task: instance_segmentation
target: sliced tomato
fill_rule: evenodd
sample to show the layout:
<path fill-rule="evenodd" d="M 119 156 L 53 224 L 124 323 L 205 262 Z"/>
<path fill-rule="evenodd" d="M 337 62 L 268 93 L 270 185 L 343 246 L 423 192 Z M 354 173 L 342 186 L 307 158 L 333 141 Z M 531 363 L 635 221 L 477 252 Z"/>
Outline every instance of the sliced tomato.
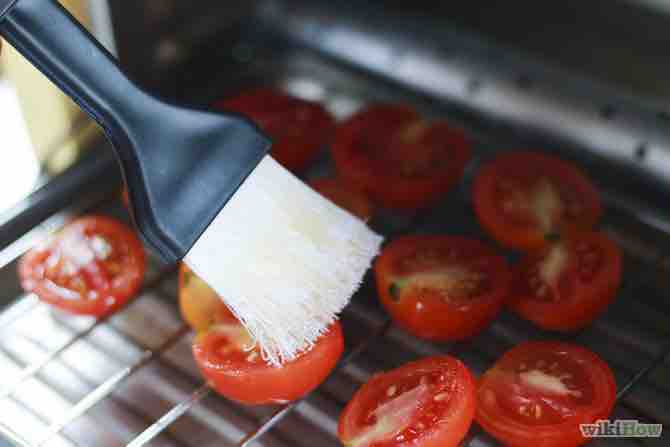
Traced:
<path fill-rule="evenodd" d="M 570 344 L 553 342 L 528 342 L 517 346 L 505 354 L 480 378 L 477 394 L 478 403 L 476 417 L 478 423 L 491 435 L 506 445 L 517 447 L 574 447 L 586 442 L 580 431 L 579 424 L 591 423 L 608 417 L 615 403 L 616 386 L 613 374 L 607 364 L 593 353 L 582 347 Z"/>
<path fill-rule="evenodd" d="M 507 296 L 510 280 L 510 273 L 505 260 L 489 247 L 477 240 L 454 236 L 415 235 L 398 238 L 385 247 L 374 266 L 377 289 L 381 301 L 396 323 L 418 337 L 436 340 L 458 340 L 473 336 L 487 326 L 500 311 Z"/>
<path fill-rule="evenodd" d="M 552 244 L 540 253 L 527 256 L 517 267 L 509 302 L 510 308 L 524 318 L 545 329 L 567 331 L 580 329 L 592 322 L 614 299 L 621 283 L 622 269 L 622 255 L 617 245 L 603 233 L 588 232 Z"/>
<path fill-rule="evenodd" d="M 570 163 L 549 155 L 526 151 L 504 153 L 482 167 L 475 179 L 473 187 L 473 199 L 475 211 L 482 226 L 492 237 L 505 246 L 526 250 L 538 249 L 560 236 L 590 229 L 598 222 L 602 213 L 602 204 L 597 190 L 584 173 Z"/>
<path fill-rule="evenodd" d="M 18 269 L 22 284 L 25 290 L 35 293 L 44 301 L 70 313 L 100 316 L 108 314 L 116 310 L 138 291 L 141 286 L 145 269 L 145 255 L 142 245 L 132 230 L 123 224 L 111 218 L 100 216 L 86 216 L 78 219 L 68 224 L 46 244 L 30 251 L 21 258 Z"/>
<path fill-rule="evenodd" d="M 372 205 L 367 196 L 363 193 L 348 187 L 346 184 L 339 179 L 330 177 L 310 181 L 309 185 L 322 195 L 353 214 L 366 221 L 372 217 Z"/>
<path fill-rule="evenodd" d="M 235 97 L 217 102 L 214 107 L 240 113 L 250 118 L 273 139 L 271 155 L 286 168 L 294 172 L 299 172 L 305 169 L 314 158 L 318 151 L 330 142 L 335 130 L 335 120 L 324 107 L 317 103 L 294 97 L 270 88 L 258 88 L 243 93 Z"/>
<path fill-rule="evenodd" d="M 373 201 L 387 208 L 410 211 L 425 207 L 435 202 L 457 183 L 471 157 L 471 145 L 463 132 L 452 127 L 444 121 L 429 122 L 421 118 L 413 108 L 403 105 L 377 104 L 369 107 L 356 114 L 338 128 L 332 148 L 333 157 L 341 177 L 353 186 L 369 195 Z"/>
<path fill-rule="evenodd" d="M 463 363 L 451 356 L 437 356 L 414 361 L 394 370 L 375 375 L 357 391 L 340 416 L 337 435 L 346 447 L 396 447 L 411 446 L 434 447 L 457 447 L 468 431 L 475 414 L 475 385 L 472 375 Z"/>
<path fill-rule="evenodd" d="M 238 321 L 222 300 L 213 289 L 193 272 L 186 264 L 182 263 L 179 270 L 179 290 L 178 294 L 181 313 L 185 321 L 196 331 L 202 331 L 207 329 L 213 324 L 220 322 Z"/>
<path fill-rule="evenodd" d="M 193 344 L 193 351 L 198 367 L 217 392 L 230 399 L 250 405 L 265 404 L 280 404 L 298 399 L 317 387 L 325 379 L 336 364 L 344 349 L 343 337 L 340 325 L 337 321 L 329 328 L 328 332 L 320 337 L 312 348 L 302 353 L 294 360 L 278 366 L 273 366 L 264 360 L 245 328 L 237 321 L 227 321 L 214 324 L 208 330 L 199 333 Z"/>

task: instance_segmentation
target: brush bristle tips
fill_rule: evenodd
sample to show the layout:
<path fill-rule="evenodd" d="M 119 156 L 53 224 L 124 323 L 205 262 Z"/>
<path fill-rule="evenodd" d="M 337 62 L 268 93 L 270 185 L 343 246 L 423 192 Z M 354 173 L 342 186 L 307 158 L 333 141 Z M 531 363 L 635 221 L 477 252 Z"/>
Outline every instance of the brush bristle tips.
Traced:
<path fill-rule="evenodd" d="M 309 348 L 330 326 L 358 288 L 380 247 L 382 239 L 358 219 L 320 196 L 270 158 L 266 157 L 226 205 L 187 255 L 186 261 L 193 270 L 216 290 L 245 325 L 260 346 L 264 357 L 273 364 L 280 364 L 293 359 L 302 351 Z"/>

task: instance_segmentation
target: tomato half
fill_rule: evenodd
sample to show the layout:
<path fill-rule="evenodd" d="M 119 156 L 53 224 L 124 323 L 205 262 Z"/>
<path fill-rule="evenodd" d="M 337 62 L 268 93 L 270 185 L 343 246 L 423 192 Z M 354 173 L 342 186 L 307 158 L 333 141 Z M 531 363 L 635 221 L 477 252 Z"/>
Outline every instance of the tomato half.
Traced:
<path fill-rule="evenodd" d="M 318 151 L 330 142 L 335 130 L 335 121 L 329 112 L 320 104 L 294 97 L 270 88 L 258 88 L 243 93 L 233 98 L 217 102 L 214 107 L 240 113 L 250 118 L 273 139 L 271 155 L 286 168 L 294 172 L 299 172 L 305 169 L 314 158 Z"/>
<path fill-rule="evenodd" d="M 398 238 L 384 248 L 374 267 L 378 293 L 381 301 L 396 323 L 418 337 L 436 340 L 460 340 L 474 335 L 486 327 L 500 311 L 507 296 L 510 280 L 510 273 L 505 260 L 492 249 L 479 241 L 462 237 L 417 235 Z"/>
<path fill-rule="evenodd" d="M 396 447 L 411 446 L 434 447 L 456 447 L 467 433 L 474 417 L 476 396 L 473 377 L 464 364 L 451 356 L 436 356 L 408 363 L 397 369 L 375 375 L 357 391 L 340 416 L 337 434 L 346 447 Z"/>
<path fill-rule="evenodd" d="M 185 321 L 196 331 L 202 331 L 207 329 L 213 324 L 219 322 L 236 321 L 235 317 L 222 300 L 212 288 L 195 274 L 186 264 L 182 263 L 179 270 L 179 289 L 178 293 L 180 310 Z"/>
<path fill-rule="evenodd" d="M 475 179 L 473 187 L 473 199 L 475 211 L 482 226 L 492 237 L 505 246 L 526 250 L 538 249 L 558 236 L 591 229 L 598 221 L 602 213 L 602 204 L 597 190 L 584 173 L 570 163 L 549 155 L 526 151 L 504 153 L 482 167 Z"/>
<path fill-rule="evenodd" d="M 200 332 L 193 343 L 193 353 L 200 370 L 217 392 L 230 399 L 250 405 L 263 404 L 280 404 L 298 399 L 317 387 L 325 379 L 336 364 L 344 349 L 343 337 L 340 324 L 336 322 L 318 339 L 313 347 L 302 353 L 294 360 L 278 366 L 271 365 L 262 359 L 258 346 L 254 346 L 248 331 L 239 323 L 227 321 L 211 325 L 207 331 Z"/>
<path fill-rule="evenodd" d="M 45 245 L 31 250 L 21 258 L 18 268 L 23 288 L 38 295 L 42 300 L 71 313 L 101 316 L 108 314 L 116 310 L 138 291 L 142 284 L 145 268 L 145 255 L 142 245 L 132 230 L 123 224 L 111 218 L 100 216 L 86 216 L 78 219 L 68 224 Z"/>
<path fill-rule="evenodd" d="M 372 217 L 373 210 L 371 202 L 365 194 L 359 191 L 349 188 L 340 179 L 329 177 L 327 178 L 322 178 L 310 181 L 309 185 L 322 195 L 353 214 L 366 221 Z"/>
<path fill-rule="evenodd" d="M 476 416 L 477 422 L 491 435 L 506 445 L 517 447 L 574 447 L 586 442 L 580 431 L 579 425 L 607 418 L 612 410 L 615 402 L 616 386 L 613 374 L 607 364 L 593 353 L 582 347 L 570 344 L 551 342 L 528 342 L 517 346 L 505 354 L 480 378 L 477 394 L 478 402 Z"/>
<path fill-rule="evenodd" d="M 471 145 L 463 132 L 452 127 L 444 121 L 429 122 L 421 118 L 413 108 L 402 105 L 378 104 L 367 107 L 356 114 L 338 128 L 332 148 L 333 157 L 337 168 L 342 178 L 371 197 L 373 201 L 387 208 L 410 211 L 425 207 L 435 202 L 457 183 L 471 157 Z"/>
<path fill-rule="evenodd" d="M 621 282 L 622 270 L 622 255 L 617 245 L 603 233 L 590 232 L 581 234 L 572 238 L 554 243 L 538 254 L 529 255 L 518 265 L 509 301 L 510 308 L 524 318 L 545 329 L 567 331 L 580 329 L 592 322 L 612 301 L 615 297 Z"/>

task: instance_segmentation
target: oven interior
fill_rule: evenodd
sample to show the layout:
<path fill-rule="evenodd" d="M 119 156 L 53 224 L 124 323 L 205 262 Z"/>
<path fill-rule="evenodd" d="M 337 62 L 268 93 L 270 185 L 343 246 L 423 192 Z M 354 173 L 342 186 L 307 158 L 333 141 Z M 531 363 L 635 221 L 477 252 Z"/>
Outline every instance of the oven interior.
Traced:
<path fill-rule="evenodd" d="M 513 36 L 479 33 L 461 25 L 445 26 L 426 9 L 420 14 L 404 9 L 400 1 L 380 15 L 378 2 L 364 2 L 354 11 L 319 2 L 268 2 L 223 6 L 204 1 L 199 15 L 186 21 L 187 10 L 157 10 L 156 28 L 145 43 L 132 48 L 141 26 L 148 26 L 138 2 L 123 8 L 112 3 L 113 18 L 131 17 L 118 39 L 120 59 L 131 73 L 151 90 L 175 100 L 203 106 L 247 86 L 274 85 L 295 95 L 321 102 L 341 121 L 369 102 L 387 101 L 413 104 L 426 116 L 445 117 L 468 133 L 475 143 L 475 157 L 460 185 L 433 208 L 411 217 L 381 211 L 370 224 L 389 238 L 412 233 L 462 234 L 488 240 L 473 216 L 469 184 L 480 163 L 499 151 L 521 148 L 545 150 L 577 162 L 595 180 L 606 202 L 606 213 L 600 227 L 619 243 L 625 252 L 624 281 L 616 301 L 590 327 L 570 335 L 543 332 L 505 310 L 486 331 L 466 342 L 437 344 L 416 339 L 394 326 L 379 304 L 369 277 L 342 316 L 347 350 L 339 366 L 324 384 L 302 401 L 284 406 L 244 407 L 216 395 L 201 378 L 191 357 L 190 342 L 193 335 L 179 317 L 175 270 L 151 257 L 143 292 L 124 309 L 105 321 L 68 316 L 21 292 L 16 275 L 16 258 L 72 217 L 84 213 L 103 213 L 129 220 L 119 199 L 120 177 L 107 143 L 98 140 L 75 166 L 48 181 L 2 219 L 0 227 L 0 278 L 2 290 L 0 321 L 0 435 L 18 446 L 144 446 L 336 446 L 337 417 L 353 393 L 372 374 L 423 356 L 446 353 L 459 357 L 478 375 L 488 368 L 504 351 L 525 340 L 556 339 L 576 342 L 600 354 L 614 370 L 619 391 L 613 418 L 670 424 L 670 301 L 664 288 L 670 286 L 670 218 L 666 204 L 670 186 L 670 136 L 661 83 L 641 93 L 598 79 L 588 66 L 581 72 L 553 64 L 532 51 L 517 51 Z M 463 446 L 499 445 L 474 424 Z M 333 170 L 325 147 L 305 178 L 317 177 Z M 591 445 L 666 445 L 662 439 L 596 440 Z"/>

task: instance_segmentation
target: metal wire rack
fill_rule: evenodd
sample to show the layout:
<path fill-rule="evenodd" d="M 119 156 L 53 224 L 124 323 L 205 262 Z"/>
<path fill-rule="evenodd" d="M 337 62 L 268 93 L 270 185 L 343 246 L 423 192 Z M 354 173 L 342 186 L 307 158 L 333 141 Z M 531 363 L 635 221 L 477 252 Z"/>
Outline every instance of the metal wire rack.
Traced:
<path fill-rule="evenodd" d="M 377 303 L 373 284 L 368 279 L 342 316 L 348 350 L 329 379 L 305 399 L 284 406 L 244 407 L 217 396 L 198 374 L 190 355 L 191 332 L 180 320 L 176 306 L 175 272 L 152 259 L 143 291 L 123 309 L 109 318 L 97 320 L 70 316 L 54 311 L 30 294 L 19 296 L 0 316 L 0 433 L 20 446 L 163 445 L 167 446 L 214 445 L 251 446 L 339 446 L 336 437 L 337 416 L 352 394 L 373 372 L 394 367 L 420 356 L 449 353 L 462 359 L 477 375 L 490 366 L 501 353 L 523 340 L 559 338 L 581 344 L 603 356 L 615 371 L 619 391 L 614 417 L 670 424 L 670 302 L 664 292 L 670 267 L 670 233 L 609 190 L 606 178 L 590 172 L 601 184 L 609 209 L 601 227 L 619 241 L 626 254 L 625 280 L 616 302 L 591 327 L 569 336 L 546 333 L 504 311 L 486 331 L 466 343 L 434 344 L 411 337 L 393 325 Z M 425 113 L 443 115 L 444 108 L 428 106 L 411 93 L 383 87 L 361 76 L 333 69 L 317 70 L 313 60 L 306 57 L 307 63 L 292 61 L 290 70 L 274 70 L 281 75 L 274 82 L 293 93 L 321 101 L 340 119 L 370 100 L 398 100 L 416 103 Z M 410 217 L 383 213 L 372 225 L 390 238 L 400 234 L 426 232 L 464 234 L 487 239 L 477 225 L 470 206 L 468 184 L 476 165 L 491 153 L 513 144 L 515 139 L 474 128 L 457 116 L 452 116 L 455 124 L 466 126 L 476 142 L 477 159 L 461 185 L 432 210 Z M 92 210 L 123 216 L 121 205 L 108 200 L 86 209 L 69 209 L 50 218 L 42 227 L 57 227 L 70 215 Z M 498 445 L 475 425 L 462 445 Z M 625 446 L 663 444 L 663 440 L 626 439 L 606 443 Z M 309 175 L 328 173 L 330 165 L 324 155 Z M 34 245 L 43 232 L 28 235 L 22 246 Z M 3 277 L 13 277 L 14 262 L 2 268 Z"/>

